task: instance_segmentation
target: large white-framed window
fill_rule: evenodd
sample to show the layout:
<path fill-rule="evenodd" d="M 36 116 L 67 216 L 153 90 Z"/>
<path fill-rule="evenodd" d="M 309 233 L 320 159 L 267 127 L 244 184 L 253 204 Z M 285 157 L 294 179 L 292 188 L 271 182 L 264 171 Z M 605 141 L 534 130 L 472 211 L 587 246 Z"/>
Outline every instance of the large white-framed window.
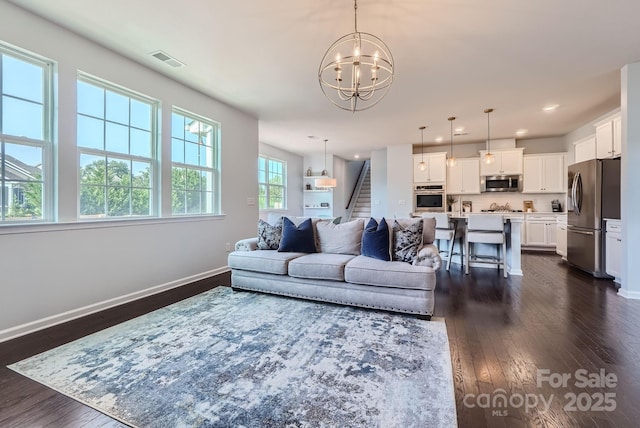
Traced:
<path fill-rule="evenodd" d="M 52 158 L 53 144 L 53 78 L 54 62 L 0 42 L 0 224 L 7 224 L 17 222 L 52 221 L 54 217 L 53 208 L 53 183 L 54 175 Z"/>
<path fill-rule="evenodd" d="M 157 123 L 159 101 L 80 72 L 77 81 L 77 138 L 79 170 L 79 219 L 104 219 L 158 216 L 158 153 L 157 144 L 158 138 Z"/>
<path fill-rule="evenodd" d="M 286 194 L 287 172 L 287 164 L 283 161 L 263 156 L 259 156 L 258 162 L 259 210 L 280 209 L 286 209 Z"/>
<path fill-rule="evenodd" d="M 179 215 L 220 214 L 220 124 L 212 120 L 187 111 L 174 106 L 172 110 L 171 148 L 172 156 L 172 186 L 171 190 L 172 206 L 172 215 Z"/>

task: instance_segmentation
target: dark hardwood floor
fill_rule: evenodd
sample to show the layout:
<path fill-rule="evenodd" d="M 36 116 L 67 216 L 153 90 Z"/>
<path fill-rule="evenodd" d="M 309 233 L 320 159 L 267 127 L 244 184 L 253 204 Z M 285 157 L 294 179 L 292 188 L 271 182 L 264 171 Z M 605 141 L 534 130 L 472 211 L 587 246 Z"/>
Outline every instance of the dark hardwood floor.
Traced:
<path fill-rule="evenodd" d="M 466 277 L 458 265 L 452 265 L 451 272 L 439 271 L 435 315 L 445 318 L 449 335 L 459 427 L 634 427 L 640 424 L 640 407 L 636 403 L 640 393 L 640 302 L 618 297 L 611 281 L 594 279 L 588 275 L 570 268 L 555 255 L 524 253 L 522 262 L 525 276 L 504 278 L 494 270 L 474 269 Z M 214 287 L 231 283 L 227 274 L 207 281 L 203 281 L 0 344 L 0 427 L 121 427 L 120 423 L 96 411 L 9 370 L 6 365 Z M 583 386 L 577 369 L 594 376 L 602 371 L 617 378 L 616 387 Z M 553 387 L 544 379 L 537 379 L 546 372 L 554 379 L 558 376 L 570 376 L 565 385 Z M 491 406 L 492 401 L 503 396 L 508 400 L 507 407 Z M 614 411 L 589 411 L 595 405 L 607 409 L 616 406 Z M 520 400 L 529 400 L 530 408 Z M 547 410 L 542 400 L 550 404 Z"/>

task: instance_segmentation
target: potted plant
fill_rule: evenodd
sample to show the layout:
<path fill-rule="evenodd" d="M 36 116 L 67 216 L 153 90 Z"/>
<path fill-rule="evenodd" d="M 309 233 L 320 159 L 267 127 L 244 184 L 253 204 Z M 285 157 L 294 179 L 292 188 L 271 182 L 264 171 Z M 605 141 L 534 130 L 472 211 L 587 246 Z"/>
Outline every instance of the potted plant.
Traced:
<path fill-rule="evenodd" d="M 447 195 L 446 199 L 447 205 L 447 211 L 452 212 L 452 205 L 457 202 L 456 198 L 452 195 Z"/>

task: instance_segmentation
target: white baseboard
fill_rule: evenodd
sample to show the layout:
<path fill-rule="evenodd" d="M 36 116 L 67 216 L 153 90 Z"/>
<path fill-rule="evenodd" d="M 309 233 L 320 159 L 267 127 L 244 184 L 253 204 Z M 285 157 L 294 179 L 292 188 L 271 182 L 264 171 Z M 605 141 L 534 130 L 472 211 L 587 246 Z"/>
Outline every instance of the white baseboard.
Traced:
<path fill-rule="evenodd" d="M 640 291 L 631 291 L 621 288 L 619 289 L 618 290 L 618 295 L 625 298 L 629 299 L 633 299 L 640 300 Z"/>
<path fill-rule="evenodd" d="M 192 283 L 197 281 L 228 272 L 230 270 L 227 266 L 220 268 L 183 278 L 163 284 L 125 295 L 103 301 L 55 315 L 47 317 L 0 331 L 0 343 L 12 339 L 82 317 L 156 294 Z"/>

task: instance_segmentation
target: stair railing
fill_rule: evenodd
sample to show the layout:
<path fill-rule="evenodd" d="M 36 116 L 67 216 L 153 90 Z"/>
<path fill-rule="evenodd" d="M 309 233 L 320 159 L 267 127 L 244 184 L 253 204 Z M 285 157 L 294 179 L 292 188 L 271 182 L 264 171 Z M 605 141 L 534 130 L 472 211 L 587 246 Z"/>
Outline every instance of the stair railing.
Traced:
<path fill-rule="evenodd" d="M 352 216 L 353 211 L 359 196 L 363 183 L 370 168 L 370 160 L 366 160 L 363 164 L 361 169 L 357 180 L 348 202 L 348 203 L 345 209 L 344 221 L 350 221 Z"/>

